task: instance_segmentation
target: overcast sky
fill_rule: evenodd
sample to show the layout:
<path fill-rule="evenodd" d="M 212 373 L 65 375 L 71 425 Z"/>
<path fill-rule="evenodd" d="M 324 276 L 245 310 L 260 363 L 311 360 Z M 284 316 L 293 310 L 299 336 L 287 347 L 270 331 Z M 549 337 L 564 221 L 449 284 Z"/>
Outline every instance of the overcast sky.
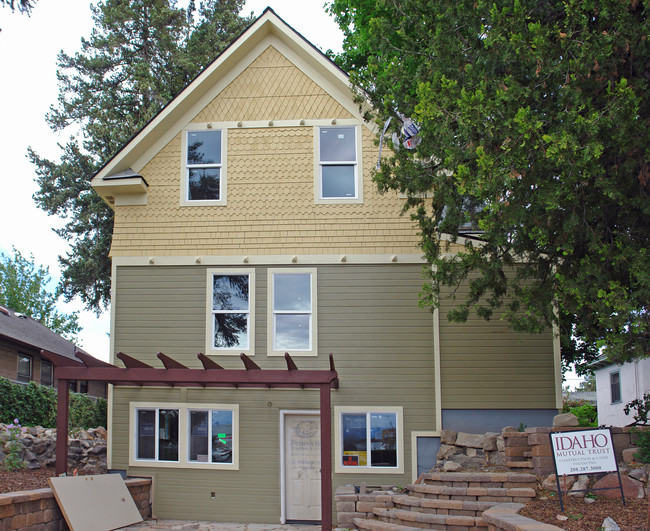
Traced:
<path fill-rule="evenodd" d="M 66 254 L 68 245 L 51 230 L 64 224 L 59 218 L 48 216 L 36 206 L 32 198 L 37 189 L 34 170 L 26 156 L 28 146 L 32 146 L 39 155 L 58 160 L 60 152 L 56 142 L 65 143 L 71 132 L 67 131 L 57 134 L 51 131 L 44 120 L 45 114 L 57 98 L 56 59 L 58 52 L 62 50 L 71 55 L 80 49 L 81 36 L 89 37 L 92 27 L 92 20 L 88 0 L 68 0 L 61 2 L 38 0 L 30 18 L 4 7 L 0 9 L 0 125 L 0 251 L 8 254 L 14 246 L 26 257 L 33 253 L 36 264 L 47 266 L 57 283 L 60 273 L 57 256 Z M 331 49 L 340 52 L 342 36 L 334 21 L 325 13 L 322 0 L 247 0 L 242 14 L 253 12 L 257 17 L 269 5 L 276 13 L 314 44 L 324 50 Z M 93 312 L 82 312 L 80 321 L 84 329 L 80 336 L 81 346 L 91 354 L 107 361 L 109 355 L 109 336 L 110 324 L 109 311 L 97 318 Z M 81 302 L 77 301 L 67 304 L 61 303 L 58 308 L 65 313 L 82 310 Z"/>

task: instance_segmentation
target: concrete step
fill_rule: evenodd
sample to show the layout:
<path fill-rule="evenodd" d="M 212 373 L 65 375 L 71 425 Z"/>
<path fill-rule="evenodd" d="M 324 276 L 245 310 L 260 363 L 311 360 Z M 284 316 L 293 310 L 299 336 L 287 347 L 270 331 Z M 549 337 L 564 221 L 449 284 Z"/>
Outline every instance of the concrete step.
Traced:
<path fill-rule="evenodd" d="M 355 518 L 354 523 L 359 530 L 376 531 L 421 531 L 421 528 L 396 524 L 375 520 Z"/>
<path fill-rule="evenodd" d="M 463 529 L 488 528 L 487 524 L 480 517 L 449 515 L 423 513 L 392 508 L 375 508 L 373 512 L 379 520 L 400 525 L 410 525 L 432 529 L 445 529 L 449 528 L 458 529 Z"/>

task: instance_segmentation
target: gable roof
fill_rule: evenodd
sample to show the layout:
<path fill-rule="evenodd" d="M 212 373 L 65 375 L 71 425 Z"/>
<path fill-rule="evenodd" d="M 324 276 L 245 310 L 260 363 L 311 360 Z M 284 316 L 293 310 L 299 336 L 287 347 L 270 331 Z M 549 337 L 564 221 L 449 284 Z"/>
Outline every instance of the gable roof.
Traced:
<path fill-rule="evenodd" d="M 135 175 L 211 101 L 271 43 L 276 47 L 310 77 L 317 80 L 320 85 L 347 110 L 354 116 L 361 118 L 358 104 L 354 102 L 348 77 L 336 64 L 277 15 L 271 8 L 267 7 L 265 11 L 232 43 L 146 125 L 115 155 L 101 168 L 92 180 L 92 184 L 101 194 L 102 182 L 118 175 Z M 145 192 L 144 185 L 140 191 Z"/>
<path fill-rule="evenodd" d="M 77 363 L 81 363 L 75 356 L 75 351 L 83 351 L 71 342 L 65 339 L 37 321 L 32 318 L 4 307 L 0 306 L 0 338 L 21 344 L 25 347 L 31 347 L 40 350 L 47 350 L 73 360 Z"/>

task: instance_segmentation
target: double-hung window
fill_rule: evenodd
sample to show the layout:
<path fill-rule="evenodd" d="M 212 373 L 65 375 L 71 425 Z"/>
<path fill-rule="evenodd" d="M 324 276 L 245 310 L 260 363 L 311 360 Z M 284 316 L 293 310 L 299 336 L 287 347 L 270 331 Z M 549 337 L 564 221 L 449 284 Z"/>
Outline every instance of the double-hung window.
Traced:
<path fill-rule="evenodd" d="M 187 205 L 212 205 L 225 204 L 226 189 L 225 182 L 225 136 L 224 131 L 217 129 L 185 131 L 184 153 L 182 197 L 181 203 Z"/>
<path fill-rule="evenodd" d="M 17 380 L 20 382 L 27 382 L 31 381 L 32 375 L 32 368 L 33 364 L 31 356 L 19 353 L 17 357 Z"/>
<path fill-rule="evenodd" d="M 619 403 L 621 402 L 621 392 L 620 375 L 620 371 L 610 372 L 610 379 L 611 401 L 612 404 Z"/>
<path fill-rule="evenodd" d="M 53 382 L 53 367 L 51 363 L 41 359 L 41 374 L 40 379 L 42 385 L 47 385 L 51 386 Z"/>
<path fill-rule="evenodd" d="M 336 472 L 343 473 L 348 472 L 403 473 L 402 439 L 402 407 L 369 408 L 358 408 L 345 406 L 335 408 L 337 418 L 336 431 L 336 445 L 337 451 Z"/>
<path fill-rule="evenodd" d="M 361 198 L 358 152 L 358 131 L 356 126 L 318 127 L 318 161 L 317 202 L 359 202 Z"/>
<path fill-rule="evenodd" d="M 159 404 L 139 402 L 132 402 L 130 406 L 130 453 L 129 462 L 131 466 L 153 466 L 183 468 L 237 469 L 239 465 L 238 448 L 239 427 L 238 404 L 212 404 L 178 403 Z"/>
<path fill-rule="evenodd" d="M 268 278 L 269 288 L 269 322 L 268 333 L 270 349 L 268 355 L 282 355 L 286 352 L 297 355 L 317 355 L 316 314 L 316 269 L 298 269 L 288 268 L 286 269 L 270 269 Z"/>
<path fill-rule="evenodd" d="M 209 353 L 238 355 L 243 352 L 248 355 L 254 353 L 254 310 L 254 270 L 231 270 L 209 269 L 207 286 L 208 298 L 207 350 Z"/>

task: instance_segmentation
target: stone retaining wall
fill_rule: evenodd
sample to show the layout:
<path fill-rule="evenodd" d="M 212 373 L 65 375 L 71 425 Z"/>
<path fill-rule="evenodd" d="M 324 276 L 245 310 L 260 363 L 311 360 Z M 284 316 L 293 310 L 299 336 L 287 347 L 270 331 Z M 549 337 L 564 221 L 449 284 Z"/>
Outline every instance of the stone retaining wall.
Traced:
<path fill-rule="evenodd" d="M 69 437 L 68 448 L 68 468 L 86 472 L 94 472 L 104 470 L 106 466 L 106 430 L 102 427 L 85 430 L 78 430 Z M 54 465 L 56 461 L 56 429 L 47 429 L 40 427 L 23 427 L 17 441 L 20 446 L 20 457 L 29 469 L 43 468 Z M 0 423 L 0 466 L 2 465 L 10 446 L 10 436 L 8 426 Z"/>
<path fill-rule="evenodd" d="M 63 531 L 69 529 L 59 508 L 51 488 L 44 488 L 35 490 L 0 494 L 0 531 Z M 143 519 L 151 517 L 152 493 L 152 480 L 147 478 L 135 478 L 124 480 Z"/>

